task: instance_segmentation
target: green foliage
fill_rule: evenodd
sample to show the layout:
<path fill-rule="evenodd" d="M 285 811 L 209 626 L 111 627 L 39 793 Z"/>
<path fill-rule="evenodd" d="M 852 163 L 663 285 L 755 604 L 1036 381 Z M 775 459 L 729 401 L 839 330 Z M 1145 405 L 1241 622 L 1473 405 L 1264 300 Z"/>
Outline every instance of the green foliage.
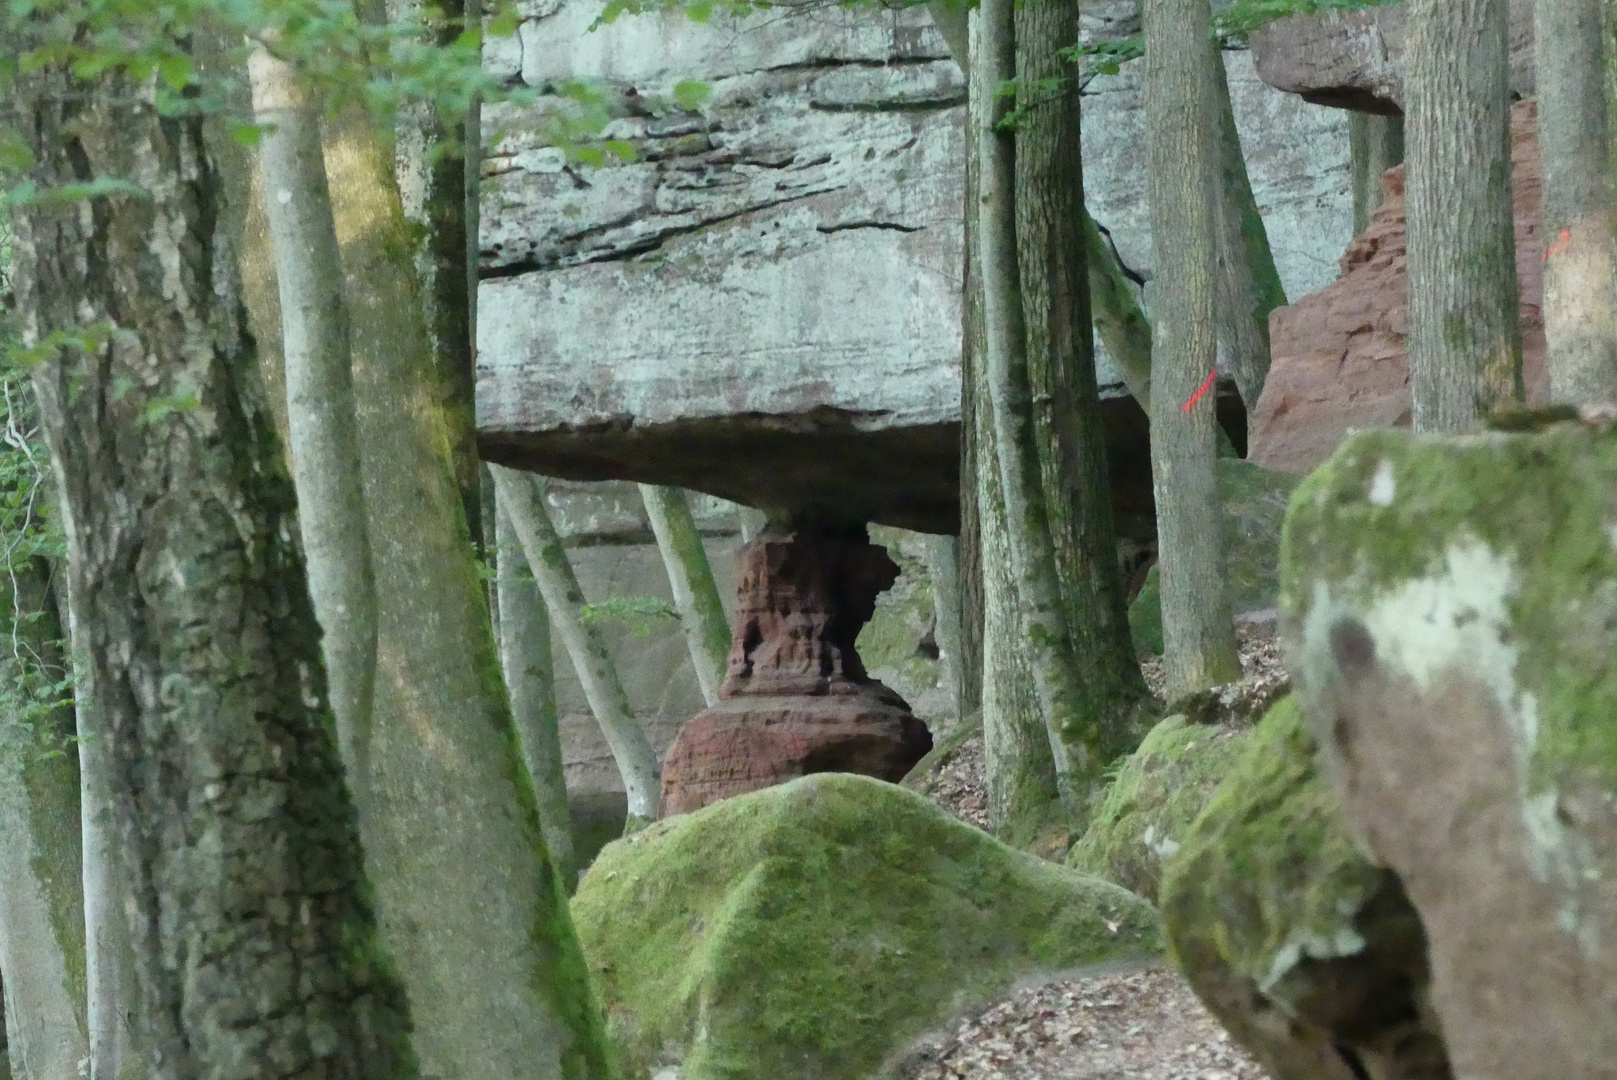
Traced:
<path fill-rule="evenodd" d="M 1227 8 L 1214 15 L 1214 31 L 1221 41 L 1228 44 L 1243 41 L 1247 34 L 1270 21 L 1296 14 L 1311 14 L 1327 10 L 1357 10 L 1397 0 L 1237 0 Z"/>
<path fill-rule="evenodd" d="M 647 636 L 659 625 L 671 619 L 678 621 L 679 614 L 670 602 L 656 598 L 655 597 L 612 597 L 596 604 L 585 604 L 581 606 L 581 616 L 586 625 L 596 625 L 607 622 L 619 622 L 627 625 L 636 636 Z"/>

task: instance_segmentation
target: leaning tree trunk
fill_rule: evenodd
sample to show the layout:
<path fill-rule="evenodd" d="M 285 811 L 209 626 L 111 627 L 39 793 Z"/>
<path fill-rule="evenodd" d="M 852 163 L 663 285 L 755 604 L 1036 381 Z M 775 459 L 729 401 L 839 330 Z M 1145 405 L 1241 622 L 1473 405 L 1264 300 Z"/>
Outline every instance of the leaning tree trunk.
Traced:
<path fill-rule="evenodd" d="M 1107 762 L 1135 748 L 1139 712 L 1150 700 L 1130 636 L 1112 505 L 1105 429 L 1096 378 L 1089 302 L 1079 96 L 1070 64 L 1059 55 L 1081 32 L 1077 4 L 1044 2 L 1021 5 L 1015 20 L 1016 71 L 1021 87 L 1059 86 L 1053 95 L 1026 88 L 1015 140 L 1015 233 L 1026 338 L 1027 366 L 1045 512 L 1060 585 L 1058 605 L 1065 618 L 1069 650 L 1060 660 L 1079 696 L 1064 703 L 1067 713 L 1057 734 L 1074 758 Z"/>
<path fill-rule="evenodd" d="M 1555 403 L 1617 403 L 1617 275 L 1614 270 L 1614 215 L 1605 85 L 1603 16 L 1604 0 L 1541 0 L 1535 7 L 1539 149 L 1544 170 L 1540 234 L 1544 241 L 1543 308 L 1551 398 Z"/>
<path fill-rule="evenodd" d="M 1349 112 L 1350 165 L 1354 237 L 1362 234 L 1369 226 L 1371 214 L 1384 202 L 1385 192 L 1382 181 L 1385 172 L 1404 162 L 1404 120 L 1402 116 L 1386 116 L 1355 112 Z"/>
<path fill-rule="evenodd" d="M 677 612 L 704 700 L 710 707 L 718 702 L 718 693 L 727 666 L 732 635 L 703 542 L 692 515 L 685 492 L 680 488 L 641 484 L 640 492 L 668 576 Z"/>
<path fill-rule="evenodd" d="M 62 350 L 36 370 L 35 384 L 58 483 L 73 591 L 94 619 L 77 626 L 95 697 L 80 705 L 98 712 L 114 774 L 111 805 L 141 987 L 142 1025 L 152 1041 L 147 1074 L 160 1080 L 224 1076 L 398 1077 L 415 1075 L 405 1000 L 380 951 L 326 697 L 318 633 L 292 531 L 293 495 L 272 430 L 251 394 L 253 356 L 239 326 L 232 258 L 217 230 L 220 182 L 202 140 L 201 120 L 158 116 L 145 89 L 117 72 L 84 84 L 50 66 L 22 78 L 11 101 L 36 161 L 31 178 L 42 189 L 107 177 L 132 181 L 147 193 L 19 209 L 18 299 L 34 342 L 47 332 L 109 327 L 110 335 Z"/>
<path fill-rule="evenodd" d="M 1084 232 L 1084 254 L 1095 334 L 1118 369 L 1128 390 L 1149 416 L 1150 410 L 1151 354 L 1152 346 L 1150 325 L 1135 295 L 1123 267 L 1086 208 L 1081 219 Z"/>
<path fill-rule="evenodd" d="M 1209 57 L 1199 70 L 1204 80 L 1202 92 L 1210 99 L 1216 125 L 1216 210 L 1218 281 L 1216 294 L 1218 337 L 1223 344 L 1248 416 L 1254 415 L 1270 365 L 1269 312 L 1288 303 L 1273 258 L 1262 217 L 1253 194 L 1233 110 L 1222 53 L 1215 38 L 1209 35 L 1205 44 Z"/>
<path fill-rule="evenodd" d="M 9 566 L 4 585 L 9 630 L 0 659 L 0 887 L 0 971 L 5 971 L 11 997 L 9 1061 L 17 1080 L 68 1080 L 79 1075 L 80 1063 L 88 1057 L 84 975 L 84 933 L 79 778 L 76 755 L 65 751 L 74 736 L 72 712 L 55 701 L 65 668 L 62 633 L 48 594 L 44 559 L 34 558 Z"/>
<path fill-rule="evenodd" d="M 549 615 L 521 549 L 520 540 L 495 492 L 497 579 L 500 612 L 499 629 L 502 662 L 514 720 L 546 844 L 556 872 L 570 896 L 576 885 L 578 870 L 563 765 Z"/>
<path fill-rule="evenodd" d="M 1225 578 L 1220 505 L 1215 468 L 1215 425 L 1213 395 L 1207 384 L 1215 372 L 1216 118 L 1203 90 L 1215 77 L 1203 69 L 1217 60 L 1206 44 L 1211 16 L 1208 0 L 1145 0 L 1142 11 L 1145 37 L 1145 86 L 1150 210 L 1155 272 L 1151 429 L 1168 699 L 1239 677 L 1240 668 Z"/>
<path fill-rule="evenodd" d="M 657 819 L 660 800 L 660 771 L 655 753 L 631 706 L 599 628 L 585 622 L 581 614 L 585 599 L 563 545 L 554 528 L 533 476 L 498 466 L 491 466 L 499 498 L 510 519 L 556 628 L 570 656 L 588 702 L 620 770 L 628 803 L 627 831 L 636 831 Z"/>
<path fill-rule="evenodd" d="M 1408 349 L 1415 430 L 1447 432 L 1467 430 L 1501 404 L 1522 400 L 1521 343 L 1510 176 L 1507 0 L 1409 0 L 1405 93 L 1408 154 L 1406 169 L 1408 260 Z"/>
<path fill-rule="evenodd" d="M 275 259 L 282 317 L 282 353 L 287 404 L 288 438 L 310 594 L 322 629 L 322 648 L 342 756 L 360 810 L 365 811 L 372 707 L 376 672 L 377 604 L 364 497 L 352 374 L 349 320 L 343 289 L 343 272 L 322 153 L 319 100 L 302 85 L 291 63 L 275 59 L 260 45 L 249 61 L 256 119 L 267 127 L 258 148 L 266 194 L 264 205 Z"/>

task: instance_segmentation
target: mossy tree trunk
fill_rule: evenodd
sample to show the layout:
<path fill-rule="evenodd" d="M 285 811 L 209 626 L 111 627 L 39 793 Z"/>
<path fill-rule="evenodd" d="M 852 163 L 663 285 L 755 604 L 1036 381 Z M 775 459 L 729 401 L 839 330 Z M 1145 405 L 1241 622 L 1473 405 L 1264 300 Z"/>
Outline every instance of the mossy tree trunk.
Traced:
<path fill-rule="evenodd" d="M 1540 233 L 1544 242 L 1543 307 L 1551 399 L 1559 403 L 1617 403 L 1617 273 L 1614 269 L 1614 210 L 1605 82 L 1604 0 L 1543 0 L 1535 6 L 1539 148 L 1543 167 L 1543 190 Z"/>
<path fill-rule="evenodd" d="M 300 82 L 294 67 L 257 47 L 249 63 L 256 119 L 267 126 L 259 144 L 259 161 L 268 195 L 264 203 L 279 288 L 290 457 L 299 506 L 299 523 L 311 595 L 322 630 L 322 648 L 343 760 L 359 806 L 364 809 L 377 647 L 377 606 L 363 489 L 353 386 L 348 312 L 343 290 L 343 273 L 322 152 L 320 103 Z"/>
<path fill-rule="evenodd" d="M 1192 407 L 1184 408 L 1216 369 L 1217 119 L 1204 89 L 1215 77 L 1204 69 L 1218 60 L 1207 44 L 1211 15 L 1208 0 L 1145 0 L 1142 11 L 1145 39 L 1145 89 L 1150 207 L 1155 273 L 1151 427 L 1152 460 L 1157 516 L 1168 699 L 1239 677 L 1240 669 L 1224 572 L 1221 512 L 1215 467 L 1215 420 L 1210 389 Z"/>
<path fill-rule="evenodd" d="M 1386 116 L 1355 112 L 1349 112 L 1349 128 L 1353 232 L 1356 237 L 1369 228 L 1370 216 L 1386 198 L 1381 178 L 1387 170 L 1404 162 L 1404 120 L 1402 116 Z"/>
<path fill-rule="evenodd" d="M 605 1036 L 556 874 L 550 862 L 510 711 L 483 583 L 470 545 L 454 463 L 451 427 L 411 255 L 419 230 L 405 217 L 392 147 L 363 116 L 345 115 L 326 124 L 325 157 L 350 316 L 357 417 L 378 603 L 378 663 L 371 750 L 371 781 L 362 826 L 383 932 L 413 1002 L 416 1048 L 426 1072 L 450 1080 L 494 1080 L 607 1075 Z M 280 315 L 275 286 L 260 257 L 250 260 L 260 272 L 248 298 L 256 327 L 279 327 Z"/>
<path fill-rule="evenodd" d="M 1218 332 L 1249 418 L 1255 412 L 1270 365 L 1269 312 L 1287 303 L 1262 219 L 1253 194 L 1234 114 L 1222 53 L 1216 40 L 1209 34 L 1205 46 L 1211 57 L 1199 69 L 1214 112 L 1216 135 L 1217 314 Z"/>
<path fill-rule="evenodd" d="M 1406 58 L 1408 298 L 1408 350 L 1415 430 L 1431 432 L 1464 431 L 1486 416 L 1499 404 L 1522 400 L 1521 341 L 1510 177 L 1507 0 L 1409 0 Z"/>
<path fill-rule="evenodd" d="M 570 896 L 575 887 L 578 875 L 561 748 L 549 614 L 522 552 L 521 541 L 495 495 L 497 586 L 501 616 L 498 623 L 502 663 L 524 762 L 532 786 L 545 841 L 557 874 Z"/>
<path fill-rule="evenodd" d="M 704 699 L 710 707 L 718 702 L 718 690 L 724 679 L 731 642 L 731 632 L 702 538 L 693 518 L 685 492 L 681 488 L 641 484 L 640 493 L 668 576 L 677 612 Z"/>
<path fill-rule="evenodd" d="M 0 971 L 5 971 L 11 997 L 9 1061 L 19 1080 L 68 1080 L 79 1075 L 79 1063 L 88 1056 L 78 762 L 70 744 L 74 734 L 72 711 L 52 701 L 65 674 L 62 634 L 48 591 L 45 559 L 32 558 L 9 567 L 5 584 L 6 644 L 0 659 L 0 791 Z"/>
<path fill-rule="evenodd" d="M 583 620 L 584 595 L 537 487 L 536 477 L 499 466 L 491 466 L 500 502 L 510 518 L 540 592 L 571 659 L 587 699 L 618 766 L 628 800 L 628 831 L 635 831 L 657 819 L 660 800 L 660 771 L 655 752 L 634 713 L 599 628 Z"/>
<path fill-rule="evenodd" d="M 148 194 L 19 208 L 18 300 L 34 340 L 46 332 L 110 324 L 117 333 L 87 349 L 68 348 L 36 369 L 34 380 L 58 484 L 75 603 L 96 617 L 74 625 L 93 696 L 79 704 L 96 712 L 112 766 L 111 825 L 126 856 L 122 865 L 152 1078 L 303 1075 L 388 1078 L 415 1075 L 404 996 L 381 954 L 325 692 L 317 628 L 292 532 L 294 497 L 273 432 L 253 392 L 251 340 L 240 333 L 233 261 L 217 227 L 221 190 L 198 119 L 159 117 L 143 89 L 118 72 L 83 83 L 49 66 L 21 79 L 10 102 L 36 161 L 30 178 L 43 189 L 108 177 L 136 181 Z"/>
<path fill-rule="evenodd" d="M 1083 213 L 1084 253 L 1095 334 L 1119 370 L 1129 391 L 1144 410 L 1150 415 L 1151 350 L 1152 346 L 1150 325 L 1119 260 L 1086 208 Z"/>

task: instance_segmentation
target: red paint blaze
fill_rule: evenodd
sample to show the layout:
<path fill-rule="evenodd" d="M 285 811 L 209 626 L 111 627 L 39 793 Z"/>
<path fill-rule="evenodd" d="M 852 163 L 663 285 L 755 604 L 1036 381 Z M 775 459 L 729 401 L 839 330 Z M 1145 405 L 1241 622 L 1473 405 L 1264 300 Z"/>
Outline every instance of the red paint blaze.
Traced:
<path fill-rule="evenodd" d="M 1188 413 L 1214 384 L 1217 372 L 1215 368 L 1190 398 L 1182 407 L 1182 412 Z"/>

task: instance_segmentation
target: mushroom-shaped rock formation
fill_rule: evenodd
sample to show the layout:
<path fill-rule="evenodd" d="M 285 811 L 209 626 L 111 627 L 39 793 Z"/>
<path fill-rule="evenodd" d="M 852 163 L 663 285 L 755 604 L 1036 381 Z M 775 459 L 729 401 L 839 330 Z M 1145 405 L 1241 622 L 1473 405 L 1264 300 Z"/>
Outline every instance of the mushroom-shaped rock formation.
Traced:
<path fill-rule="evenodd" d="M 1295 14 L 1271 21 L 1249 34 L 1259 78 L 1276 89 L 1297 94 L 1312 103 L 1384 115 L 1402 114 L 1407 5 L 1403 3 L 1375 3 L 1361 9 L 1328 9 L 1310 14 Z M 1510 90 L 1520 98 L 1534 93 L 1534 51 L 1533 18 L 1534 0 L 1509 0 L 1509 38 Z"/>
<path fill-rule="evenodd" d="M 1351 832 L 1370 859 L 1395 876 L 1424 927 L 1430 958 L 1430 994 L 1457 1076 L 1489 1080 L 1610 1076 L 1617 1053 L 1617 757 L 1617 480 L 1617 435 L 1571 421 L 1531 434 L 1486 433 L 1445 439 L 1384 431 L 1357 434 L 1297 489 L 1282 554 L 1282 633 L 1299 697 Z"/>
<path fill-rule="evenodd" d="M 677 1075 L 683 1080 L 868 1080 L 918 1039 L 1023 978 L 1092 963 L 1149 960 L 1159 947 L 1152 906 L 1121 888 L 1012 849 L 904 788 L 856 776 L 828 774 L 804 778 L 663 822 L 607 846 L 582 880 L 570 907 L 625 1077 Z"/>

